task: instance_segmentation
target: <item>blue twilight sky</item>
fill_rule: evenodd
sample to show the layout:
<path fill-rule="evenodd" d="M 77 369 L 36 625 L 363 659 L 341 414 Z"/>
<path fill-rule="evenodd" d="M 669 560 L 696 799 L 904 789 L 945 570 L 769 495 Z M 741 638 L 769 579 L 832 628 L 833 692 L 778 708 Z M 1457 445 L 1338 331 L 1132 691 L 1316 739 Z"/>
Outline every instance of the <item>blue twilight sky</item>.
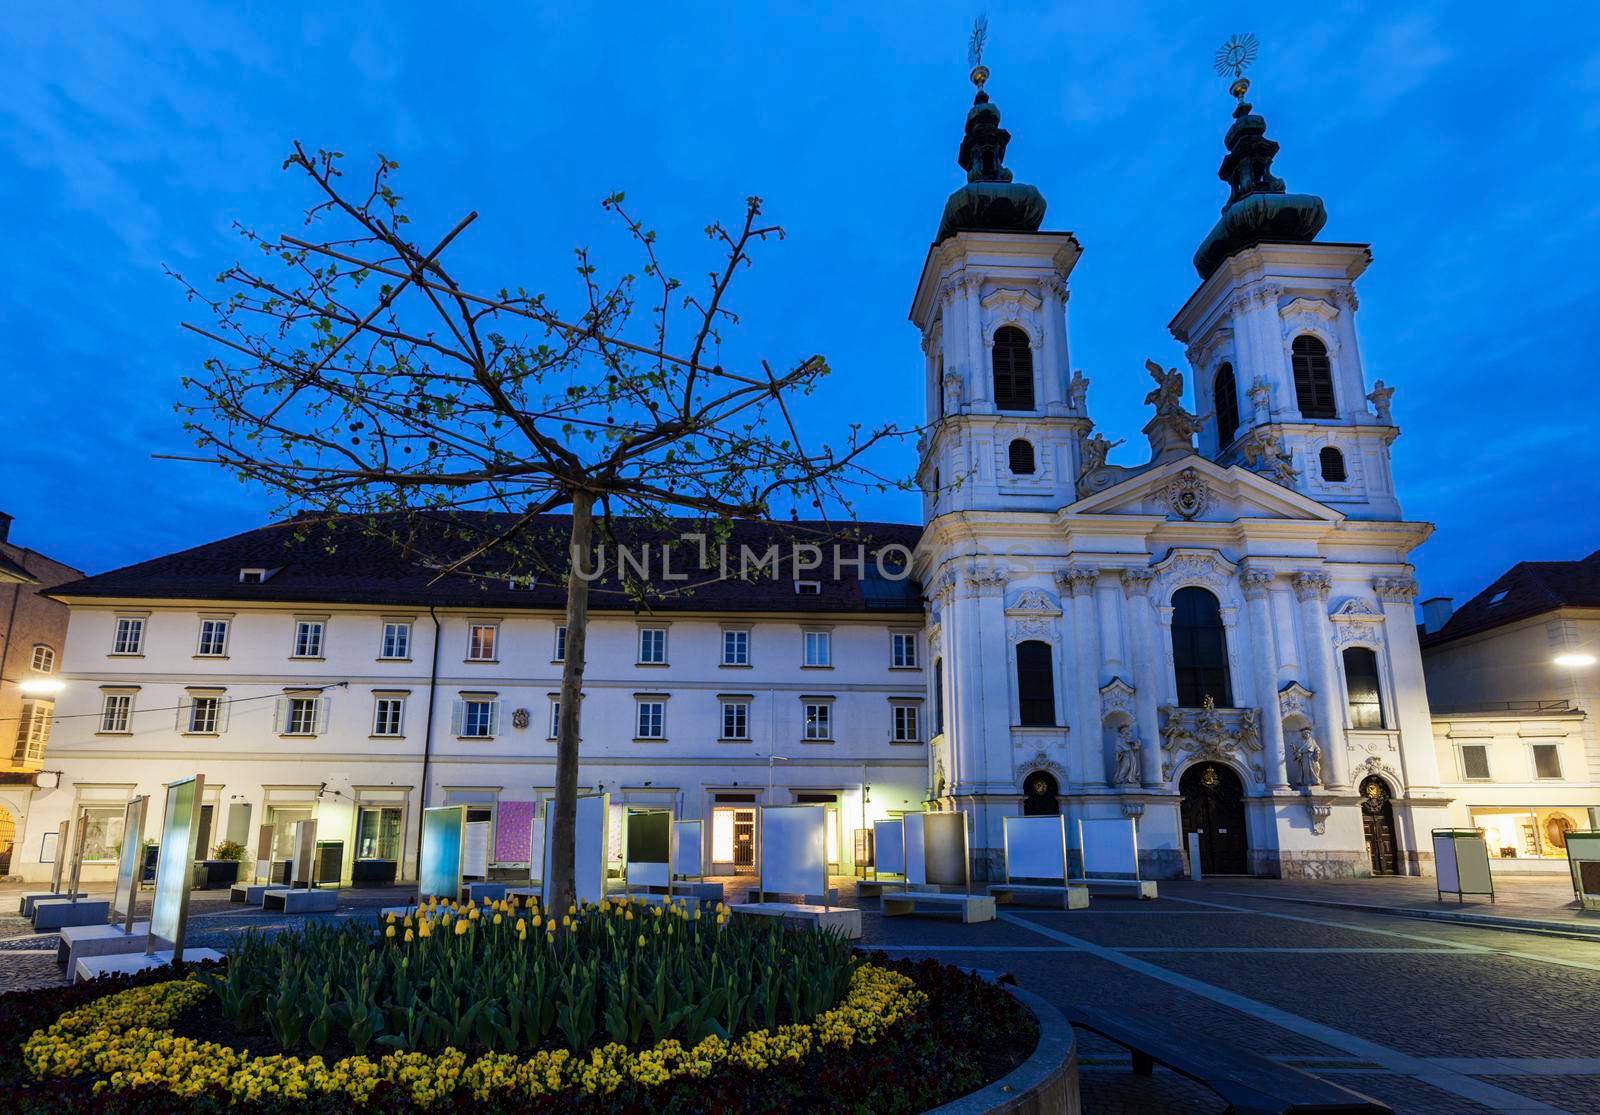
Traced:
<path fill-rule="evenodd" d="M 689 277 L 703 270 L 700 228 L 757 192 L 788 231 L 737 289 L 746 324 L 722 358 L 786 363 L 820 350 L 836 373 L 799 417 L 819 437 L 846 417 L 914 423 L 922 420 L 917 336 L 905 313 L 945 196 L 962 180 L 953 160 L 969 101 L 964 43 L 975 9 L 968 4 L 802 6 L 562 5 L 9 5 L 0 19 L 0 210 L 7 216 L 0 268 L 0 506 L 19 518 L 12 539 L 95 572 L 251 527 L 275 504 L 206 467 L 151 460 L 151 453 L 187 448 L 170 403 L 201 350 L 177 327 L 187 308 L 161 266 L 207 277 L 238 256 L 232 221 L 291 231 L 307 194 L 278 168 L 291 140 L 396 158 L 423 239 L 473 208 L 483 214 L 454 260 L 479 285 L 568 291 L 572 245 L 588 241 L 628 265 L 597 201 L 617 188 L 661 231 L 663 252 Z M 1275 167 L 1292 189 L 1322 194 L 1330 216 L 1323 238 L 1372 242 L 1376 260 L 1361 284 L 1360 332 L 1368 373 L 1397 386 L 1395 466 L 1405 514 L 1439 526 L 1418 557 L 1425 592 L 1468 596 L 1514 560 L 1576 558 L 1598 547 L 1595 320 L 1600 284 L 1600 52 L 1595 4 L 1339 4 L 1117 3 L 989 4 L 991 92 L 1014 136 L 1007 165 L 1048 197 L 1047 228 L 1075 230 L 1086 252 L 1072 279 L 1072 362 L 1092 378 L 1091 413 L 1106 433 L 1139 441 L 1146 356 L 1182 363 L 1165 324 L 1197 283 L 1189 259 L 1226 195 L 1215 174 L 1232 103 L 1210 60 L 1228 33 L 1252 30 L 1263 43 L 1251 98 L 1284 148 Z M 862 501 L 863 516 L 915 519 L 916 500 L 902 493 Z"/>

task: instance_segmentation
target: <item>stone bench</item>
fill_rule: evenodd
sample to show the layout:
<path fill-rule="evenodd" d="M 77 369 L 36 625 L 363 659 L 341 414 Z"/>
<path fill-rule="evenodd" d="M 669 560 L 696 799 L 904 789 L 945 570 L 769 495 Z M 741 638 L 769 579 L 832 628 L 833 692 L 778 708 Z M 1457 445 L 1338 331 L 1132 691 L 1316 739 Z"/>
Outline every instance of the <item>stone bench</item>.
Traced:
<path fill-rule="evenodd" d="M 671 886 L 671 893 L 675 897 L 696 899 L 700 901 L 713 903 L 723 901 L 725 892 L 723 882 L 674 881 Z M 628 892 L 635 895 L 644 894 L 664 894 L 667 889 L 663 886 L 635 887 Z"/>
<path fill-rule="evenodd" d="M 907 916 L 932 910 L 956 912 L 964 924 L 993 921 L 996 915 L 996 902 L 992 896 L 959 893 L 924 891 L 906 891 L 899 893 L 885 893 L 882 897 L 882 913 L 884 917 Z"/>
<path fill-rule="evenodd" d="M 481 904 L 486 897 L 490 902 L 504 899 L 507 895 L 510 884 L 490 882 L 469 882 L 464 885 L 463 890 L 465 901 L 476 904 Z"/>
<path fill-rule="evenodd" d="M 845 907 L 816 905 L 806 903 L 757 902 L 732 905 L 730 912 L 740 915 L 778 918 L 786 924 L 816 927 L 821 930 L 837 932 L 851 940 L 859 940 L 862 935 L 861 913 L 859 909 Z"/>
<path fill-rule="evenodd" d="M 37 902 L 44 901 L 87 897 L 87 892 L 70 892 L 64 891 L 59 893 L 51 892 L 28 893 L 20 896 L 19 911 L 21 917 L 32 918 L 34 907 Z"/>
<path fill-rule="evenodd" d="M 101 976 L 118 974 L 131 975 L 154 968 L 172 965 L 172 950 L 159 950 L 149 955 L 142 952 L 86 957 L 77 962 L 74 973 L 75 983 L 95 979 Z M 183 958 L 186 963 L 197 963 L 208 960 L 222 960 L 222 954 L 213 949 L 205 948 L 185 949 Z"/>
<path fill-rule="evenodd" d="M 76 901 L 60 898 L 35 901 L 33 908 L 33 926 L 36 931 L 52 930 L 72 926 L 104 925 L 108 922 L 110 902 L 104 899 L 80 899 Z"/>
<path fill-rule="evenodd" d="M 134 922 L 131 933 L 124 932 L 123 926 L 105 924 L 65 927 L 60 930 L 56 963 L 70 972 L 75 972 L 78 960 L 91 956 L 112 955 L 143 951 L 147 946 L 149 927 L 149 921 Z"/>
<path fill-rule="evenodd" d="M 236 883 L 230 889 L 230 901 L 236 903 L 259 907 L 263 905 L 263 895 L 269 890 L 288 889 L 279 884 L 256 884 Z"/>
<path fill-rule="evenodd" d="M 1156 881 L 1125 878 L 1087 878 L 1078 881 L 1078 885 L 1086 886 L 1091 894 L 1126 893 L 1137 899 L 1152 900 L 1158 898 L 1158 887 Z"/>
<path fill-rule="evenodd" d="M 1001 883 L 989 885 L 988 890 L 998 904 L 1017 904 L 1019 899 L 1033 900 L 1027 904 L 1040 904 L 1069 910 L 1087 908 L 1090 903 L 1089 888 L 1077 884 L 1069 885 Z"/>
<path fill-rule="evenodd" d="M 264 911 L 297 914 L 335 911 L 337 907 L 338 891 L 276 888 L 264 891 L 262 907 Z"/>
<path fill-rule="evenodd" d="M 856 885 L 858 896 L 863 898 L 878 897 L 891 890 L 904 891 L 909 885 L 905 880 L 885 879 L 862 879 Z"/>

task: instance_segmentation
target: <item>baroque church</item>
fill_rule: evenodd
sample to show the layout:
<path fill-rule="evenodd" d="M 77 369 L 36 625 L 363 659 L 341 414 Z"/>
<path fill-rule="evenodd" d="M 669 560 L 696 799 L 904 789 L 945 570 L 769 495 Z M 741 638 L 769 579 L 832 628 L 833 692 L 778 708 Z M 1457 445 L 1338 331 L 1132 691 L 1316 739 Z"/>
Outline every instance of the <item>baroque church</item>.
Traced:
<path fill-rule="evenodd" d="M 1365 874 L 1385 860 L 1413 873 L 1429 868 L 1428 829 L 1445 821 L 1412 602 L 1418 588 L 1407 558 L 1432 528 L 1403 518 L 1390 469 L 1392 389 L 1367 377 L 1356 332 L 1357 282 L 1372 258 L 1367 244 L 1317 241 L 1327 215 L 1320 197 L 1290 193 L 1271 169 L 1278 147 L 1245 97 L 1250 83 L 1235 73 L 1235 106 L 1218 175 L 1230 190 L 1220 217 L 1192 257 L 1199 283 L 1167 326 L 1188 357 L 1184 371 L 1148 362 L 1148 461 L 1135 467 L 1107 463 L 1113 442 L 1095 429 L 1086 377 L 1071 366 L 1067 311 L 1080 244 L 1072 232 L 1044 229 L 1046 199 L 1003 165 L 1009 140 L 980 64 L 958 159 L 968 181 L 949 197 L 909 315 L 921 333 L 929 433 L 919 445 L 925 528 L 914 567 L 927 592 L 933 726 L 929 758 L 932 807 L 970 811 L 979 873 L 1002 872 L 1002 817 L 1018 810 L 1080 818 L 1135 817 L 1144 871 L 1175 876 L 1192 846 L 1205 872 L 1317 877 Z"/>

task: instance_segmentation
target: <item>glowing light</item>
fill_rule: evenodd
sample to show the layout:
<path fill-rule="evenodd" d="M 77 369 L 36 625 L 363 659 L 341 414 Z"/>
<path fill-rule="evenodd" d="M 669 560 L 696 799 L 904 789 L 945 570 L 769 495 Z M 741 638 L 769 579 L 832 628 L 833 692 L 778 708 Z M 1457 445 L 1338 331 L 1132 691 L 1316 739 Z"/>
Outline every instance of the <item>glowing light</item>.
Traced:
<path fill-rule="evenodd" d="M 50 678 L 31 678 L 21 682 L 19 688 L 24 695 L 31 696 L 54 696 L 60 693 L 64 687 L 64 683 L 58 679 Z"/>
<path fill-rule="evenodd" d="M 1555 657 L 1553 661 L 1556 665 L 1568 668 L 1581 668 L 1595 665 L 1597 660 L 1595 655 L 1584 653 L 1565 653 Z"/>

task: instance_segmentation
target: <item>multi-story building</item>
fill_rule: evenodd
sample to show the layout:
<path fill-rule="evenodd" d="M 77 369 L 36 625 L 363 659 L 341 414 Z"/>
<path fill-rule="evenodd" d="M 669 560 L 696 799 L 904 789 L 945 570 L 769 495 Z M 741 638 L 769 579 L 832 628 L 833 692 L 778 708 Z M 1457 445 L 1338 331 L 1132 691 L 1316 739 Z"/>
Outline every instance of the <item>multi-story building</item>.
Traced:
<path fill-rule="evenodd" d="M 62 771 L 60 787 L 36 794 L 35 817 L 50 827 L 89 810 L 88 879 L 110 876 L 126 800 L 197 772 L 206 776 L 202 848 L 232 839 L 253 851 L 260 824 L 275 825 L 278 856 L 287 858 L 294 821 L 316 817 L 319 837 L 344 842 L 344 878 L 411 877 L 424 805 L 467 803 L 471 819 L 491 821 L 489 861 L 515 872 L 542 846 L 536 819 L 554 790 L 556 708 L 565 650 L 565 588 L 553 581 L 475 573 L 438 580 L 438 569 L 346 522 L 325 531 L 289 521 L 60 587 L 54 594 L 72 609 L 51 766 Z M 759 804 L 818 802 L 829 809 L 828 857 L 838 871 L 852 870 L 854 831 L 877 817 L 924 807 L 927 775 L 921 590 L 893 567 L 880 574 L 871 555 L 893 543 L 908 557 L 917 528 L 865 523 L 867 576 L 825 565 L 793 575 L 790 565 L 722 578 L 721 562 L 641 605 L 597 582 L 591 600 L 582 719 L 582 787 L 611 793 L 613 802 L 665 805 L 707 822 L 707 872 L 752 871 Z M 823 524 L 789 523 L 777 528 L 738 527 L 730 546 L 763 555 L 780 537 L 815 542 L 832 535 Z M 35 854 L 21 865 L 32 878 L 49 873 Z"/>
<path fill-rule="evenodd" d="M 82 577 L 82 572 L 9 540 L 12 517 L 0 512 L 0 878 L 11 873 L 16 844 L 27 837 L 29 804 L 49 741 L 59 680 L 55 676 L 61 662 L 67 627 L 67 607 L 45 594 L 54 586 Z"/>
<path fill-rule="evenodd" d="M 1578 561 L 1519 562 L 1455 612 L 1448 597 L 1425 600 L 1422 652 L 1442 780 L 1453 799 L 1452 822 L 1483 830 L 1497 871 L 1565 871 L 1565 832 L 1600 827 L 1600 736 L 1594 717 L 1600 706 L 1600 554 L 1600 550 Z"/>

